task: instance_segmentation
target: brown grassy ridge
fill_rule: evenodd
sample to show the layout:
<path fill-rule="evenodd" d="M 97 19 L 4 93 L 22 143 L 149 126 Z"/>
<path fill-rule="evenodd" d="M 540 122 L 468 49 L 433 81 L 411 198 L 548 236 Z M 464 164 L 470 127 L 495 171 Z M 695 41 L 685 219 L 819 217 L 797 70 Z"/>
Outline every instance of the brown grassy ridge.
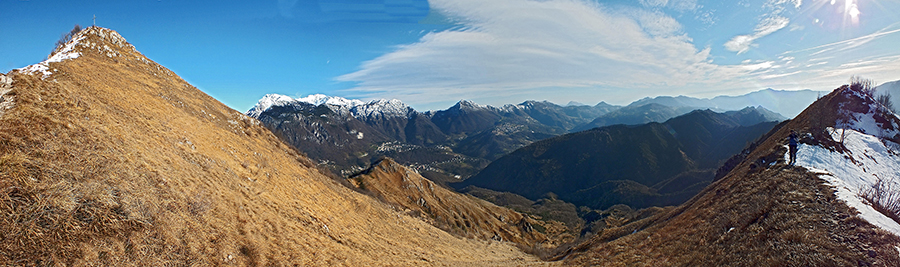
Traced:
<path fill-rule="evenodd" d="M 0 117 L 0 265 L 105 265 L 128 266 L 203 265 L 377 265 L 541 265 L 537 259 L 501 242 L 487 242 L 455 237 L 344 187 L 318 172 L 308 160 L 254 121 L 196 89 L 170 71 L 149 60 L 121 40 L 117 43 L 111 30 L 92 27 L 82 32 L 95 47 L 79 46 L 80 58 L 49 64 L 54 73 L 43 80 L 40 73 L 11 72 L 15 105 Z"/>
<path fill-rule="evenodd" d="M 376 162 L 369 168 L 349 179 L 356 187 L 389 204 L 395 205 L 409 214 L 413 214 L 442 229 L 454 234 L 486 240 L 509 241 L 525 247 L 558 245 L 560 240 L 551 240 L 532 226 L 536 224 L 545 224 L 525 215 L 474 197 L 454 192 L 439 185 L 423 177 L 414 171 L 401 165 L 389 158 L 383 158 Z"/>
<path fill-rule="evenodd" d="M 689 201 L 669 212 L 602 233 L 590 241 L 582 244 L 561 257 L 565 264 L 619 266 L 895 266 L 900 260 L 896 247 L 900 244 L 900 238 L 870 224 L 855 215 L 857 212 L 835 197 L 834 190 L 818 177 L 802 168 L 785 165 L 781 159 L 785 152 L 784 143 L 791 129 L 812 134 L 819 144 L 832 149 L 841 149 L 840 143 L 826 142 L 824 129 L 835 124 L 840 115 L 836 113 L 838 105 L 848 102 L 842 93 L 846 86 L 838 89 L 814 103 L 794 119 L 776 130 L 727 175 L 715 182 Z"/>

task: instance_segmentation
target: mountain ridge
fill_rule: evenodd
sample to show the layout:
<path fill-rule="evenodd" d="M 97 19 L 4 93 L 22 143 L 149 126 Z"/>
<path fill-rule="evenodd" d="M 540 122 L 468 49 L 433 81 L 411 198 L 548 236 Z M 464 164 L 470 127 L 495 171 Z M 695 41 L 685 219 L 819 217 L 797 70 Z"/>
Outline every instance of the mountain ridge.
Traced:
<path fill-rule="evenodd" d="M 113 30 L 90 26 L 65 45 L 80 56 L 9 72 L 12 88 L 2 98 L 15 96 L 14 105 L 0 117 L 0 234 L 4 240 L 0 255 L 0 265 L 110 265 L 123 266 L 296 264 L 301 265 L 464 265 L 475 264 L 498 265 L 533 264 L 538 260 L 505 243 L 461 239 L 396 211 L 370 197 L 359 194 L 320 173 L 310 161 L 255 120 L 216 101 L 170 71 L 141 55 Z"/>
<path fill-rule="evenodd" d="M 867 127 L 852 126 L 851 121 L 867 124 L 874 122 L 886 135 L 870 145 L 885 147 L 887 142 L 895 142 L 897 135 L 889 136 L 900 124 L 900 118 L 872 108 L 874 101 L 869 97 L 862 97 L 858 89 L 845 85 L 820 98 L 792 120 L 766 134 L 766 138 L 751 146 L 739 163 L 726 174 L 686 202 L 665 214 L 598 235 L 561 256 L 565 265 L 599 265 L 616 262 L 626 265 L 751 265 L 892 266 L 900 260 L 897 248 L 900 244 L 900 237 L 872 224 L 861 209 L 852 208 L 853 202 L 846 199 L 859 193 L 842 194 L 843 186 L 837 180 L 867 181 L 869 174 L 841 178 L 841 172 L 825 172 L 806 164 L 824 162 L 833 171 L 851 168 L 879 169 L 876 162 L 857 159 L 853 157 L 896 158 L 896 154 L 862 149 L 832 130 L 843 123 L 848 127 L 861 130 Z M 791 130 L 801 133 L 798 166 L 787 165 L 787 140 Z M 892 181 L 900 181 L 895 171 L 885 173 Z M 855 138 L 856 134 L 850 131 L 845 138 Z M 837 159 L 829 163 L 828 158 Z"/>
<path fill-rule="evenodd" d="M 742 149 L 744 145 L 770 129 L 776 123 L 760 121 L 752 126 L 744 126 L 747 122 L 736 118 L 740 113 L 717 113 L 710 110 L 697 110 L 671 119 L 663 123 L 650 123 L 636 126 L 612 125 L 550 138 L 530 144 L 494 161 L 476 175 L 453 186 L 459 188 L 472 185 L 493 190 L 511 192 L 534 200 L 551 191 L 567 202 L 602 210 L 616 204 L 625 204 L 637 208 L 678 204 L 690 197 L 711 182 L 718 164 Z"/>
<path fill-rule="evenodd" d="M 541 225 L 545 230 L 549 225 L 525 215 L 464 194 L 457 193 L 437 185 L 414 171 L 397 163 L 389 158 L 384 158 L 371 165 L 368 169 L 348 178 L 355 187 L 402 209 L 409 214 L 416 214 L 424 220 L 446 231 L 462 236 L 475 237 L 480 239 L 512 242 L 525 247 L 559 245 L 559 240 L 551 240 L 531 225 Z"/>
<path fill-rule="evenodd" d="M 660 96 L 652 98 L 648 97 L 632 102 L 627 106 L 642 106 L 651 103 L 656 103 L 674 107 L 684 107 L 707 108 L 721 111 L 750 106 L 760 106 L 790 118 L 795 116 L 820 96 L 829 93 L 826 91 L 815 91 L 810 89 L 796 90 L 777 90 L 770 88 L 760 90 L 748 93 L 743 95 L 731 96 L 722 95 L 711 98 L 699 98 L 684 96 Z"/>
<path fill-rule="evenodd" d="M 446 110 L 419 112 L 398 100 L 373 100 L 365 102 L 317 94 L 295 99 L 287 96 L 271 94 L 263 98 L 247 114 L 264 122 L 265 126 L 337 173 L 346 176 L 363 169 L 378 156 L 389 156 L 407 166 L 414 166 L 428 177 L 441 183 L 453 182 L 470 177 L 493 160 L 533 142 L 575 130 L 583 130 L 616 123 L 639 124 L 656 121 L 660 122 L 691 111 L 694 107 L 670 107 L 653 103 L 650 110 L 624 111 L 634 108 L 613 106 L 602 102 L 592 106 L 560 106 L 547 101 L 528 101 L 496 107 L 478 104 L 468 100 L 461 100 Z M 405 148 L 398 150 L 381 150 L 392 141 Z M 334 115 L 324 114 L 319 108 L 331 110 Z M 782 118 L 773 113 L 770 117 Z M 412 153 L 418 156 L 405 155 Z"/>

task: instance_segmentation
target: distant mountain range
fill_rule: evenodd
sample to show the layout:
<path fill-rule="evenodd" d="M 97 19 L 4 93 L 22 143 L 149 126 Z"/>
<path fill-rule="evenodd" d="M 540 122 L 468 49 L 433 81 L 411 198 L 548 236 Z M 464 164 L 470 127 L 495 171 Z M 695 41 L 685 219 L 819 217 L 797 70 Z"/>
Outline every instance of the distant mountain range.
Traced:
<path fill-rule="evenodd" d="M 809 89 L 792 91 L 782 90 L 776 90 L 770 88 L 736 96 L 718 96 L 710 99 L 706 98 L 696 98 L 684 96 L 660 96 L 652 98 L 644 98 L 631 103 L 627 107 L 634 107 L 643 106 L 652 103 L 660 104 L 671 107 L 693 107 L 696 109 L 704 109 L 708 108 L 717 111 L 725 111 L 739 109 L 749 106 L 759 106 L 788 117 L 791 118 L 803 111 L 806 107 L 820 97 L 830 92 L 827 91 L 814 91 Z"/>
<path fill-rule="evenodd" d="M 900 182 L 900 159 L 895 151 L 900 138 L 900 118 L 880 108 L 872 97 L 863 91 L 845 85 L 822 97 L 793 119 L 774 129 L 741 156 L 741 160 L 721 178 L 681 205 L 661 214 L 619 228 L 609 229 L 559 256 L 565 266 L 601 266 L 611 262 L 625 266 L 697 266 L 718 265 L 741 266 L 768 265 L 851 266 L 897 266 L 900 241 L 900 220 L 896 211 L 885 208 L 887 195 L 895 193 L 883 186 Z M 788 136 L 793 129 L 802 134 L 797 162 L 794 166 L 786 165 Z"/>
<path fill-rule="evenodd" d="M 711 99 L 684 97 L 661 97 L 641 99 L 625 107 L 612 105 L 602 102 L 593 106 L 571 103 L 563 107 L 547 101 L 526 101 L 520 104 L 495 107 L 464 100 L 445 110 L 419 112 L 398 100 L 374 100 L 368 102 L 318 94 L 296 99 L 288 96 L 273 94 L 267 95 L 245 114 L 260 120 L 265 126 L 320 163 L 345 176 L 363 169 L 379 156 L 390 156 L 400 163 L 420 170 L 427 177 L 440 182 L 456 182 L 475 174 L 490 162 L 528 144 L 562 134 L 617 124 L 636 125 L 652 122 L 662 122 L 697 109 L 709 109 L 723 111 L 753 106 L 765 120 L 784 120 L 778 110 L 794 113 L 801 102 L 811 102 L 820 94 L 815 91 L 782 91 L 767 89 L 741 96 L 722 96 Z M 793 105 L 784 104 L 789 100 L 793 101 Z"/>
<path fill-rule="evenodd" d="M 367 167 L 372 160 L 382 156 L 388 156 L 405 165 L 414 167 L 430 178 L 441 182 L 456 181 L 474 174 L 492 160 L 532 142 L 565 133 L 570 129 L 617 108 L 604 103 L 593 106 L 561 106 L 548 102 L 527 101 L 517 105 L 509 105 L 499 108 L 487 106 L 464 100 L 446 110 L 419 112 L 397 100 L 377 100 L 366 102 L 322 95 L 314 95 L 297 99 L 281 95 L 272 94 L 265 97 L 246 114 L 260 120 L 265 126 L 314 159 L 343 175 L 348 175 Z"/>
<path fill-rule="evenodd" d="M 651 123 L 635 126 L 617 125 L 607 126 L 551 138 L 533 143 L 494 161 L 477 175 L 453 186 L 459 188 L 472 185 L 498 191 L 512 192 L 530 199 L 537 199 L 548 193 L 555 193 L 561 200 L 596 209 L 605 209 L 616 204 L 625 204 L 637 208 L 679 204 L 695 194 L 711 182 L 716 168 L 733 154 L 740 152 L 743 147 L 771 129 L 778 122 L 769 120 L 770 112 L 762 108 L 749 107 L 740 111 L 723 113 L 717 113 L 710 110 L 697 110 L 661 123 Z"/>

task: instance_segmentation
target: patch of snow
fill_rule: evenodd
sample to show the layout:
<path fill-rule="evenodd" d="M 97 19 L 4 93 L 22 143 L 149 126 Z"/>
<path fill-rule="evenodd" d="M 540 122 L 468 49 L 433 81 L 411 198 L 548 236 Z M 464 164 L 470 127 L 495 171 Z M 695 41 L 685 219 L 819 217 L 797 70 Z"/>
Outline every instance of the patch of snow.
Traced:
<path fill-rule="evenodd" d="M 797 153 L 796 165 L 806 167 L 809 171 L 819 173 L 821 178 L 837 189 L 836 196 L 860 212 L 859 216 L 872 224 L 900 236 L 900 224 L 869 206 L 859 193 L 870 188 L 880 179 L 885 183 L 889 183 L 895 188 L 900 188 L 900 154 L 894 149 L 897 145 L 890 141 L 883 140 L 873 135 L 849 129 L 844 134 L 844 145 L 849 151 L 845 153 L 835 152 L 822 147 L 801 144 Z M 840 140 L 842 132 L 829 128 L 832 140 Z"/>
<path fill-rule="evenodd" d="M 840 111 L 847 119 L 847 121 L 840 119 L 836 122 L 837 128 L 847 128 L 854 129 L 863 133 L 880 137 L 892 138 L 900 134 L 900 125 L 897 124 L 898 119 L 894 113 L 888 110 L 883 110 L 884 108 L 869 96 L 863 94 L 854 90 L 847 90 L 849 94 L 860 99 L 862 103 L 868 103 L 868 108 L 865 113 L 851 112 L 853 111 L 843 109 L 843 104 Z M 891 125 L 884 125 L 885 123 L 876 121 L 876 117 L 881 117 L 882 115 L 889 116 L 887 123 Z"/>
<path fill-rule="evenodd" d="M 53 74 L 53 73 L 48 63 L 60 62 L 71 59 L 75 59 L 81 56 L 81 53 L 75 51 L 76 47 L 80 47 L 98 49 L 102 54 L 104 49 L 109 57 L 118 56 L 120 54 L 105 44 L 102 47 L 85 39 L 90 35 L 96 36 L 111 44 L 134 51 L 134 47 L 126 42 L 123 37 L 113 30 L 93 26 L 85 29 L 79 32 L 61 48 L 57 48 L 49 58 L 39 63 L 28 66 L 17 70 L 28 74 L 38 72 L 42 73 L 42 80 Z"/>
<path fill-rule="evenodd" d="M 42 79 L 46 78 L 52 74 L 48 63 L 61 62 L 65 60 L 78 58 L 81 54 L 74 51 L 75 47 L 86 37 L 83 35 L 77 35 L 66 43 L 64 47 L 53 54 L 48 59 L 36 64 L 34 64 L 17 70 L 27 73 L 32 73 L 39 72 L 43 74 Z"/>
<path fill-rule="evenodd" d="M 855 113 L 851 114 L 852 118 L 849 122 L 838 123 L 839 127 L 848 127 L 870 135 L 873 135 L 879 137 L 892 137 L 900 133 L 898 126 L 894 120 L 890 121 L 892 127 L 887 127 L 876 121 L 875 117 L 879 107 L 873 103 L 869 107 L 869 111 L 866 113 Z M 888 112 L 884 114 L 890 114 L 896 116 L 892 113 Z"/>

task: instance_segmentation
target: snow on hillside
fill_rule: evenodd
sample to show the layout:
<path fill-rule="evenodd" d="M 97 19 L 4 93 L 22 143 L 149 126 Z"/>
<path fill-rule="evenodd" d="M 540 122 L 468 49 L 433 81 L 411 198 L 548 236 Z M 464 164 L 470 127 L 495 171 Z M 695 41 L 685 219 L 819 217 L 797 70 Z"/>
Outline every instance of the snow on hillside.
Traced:
<path fill-rule="evenodd" d="M 74 51 L 75 47 L 79 44 L 81 40 L 85 39 L 85 35 L 79 34 L 67 42 L 63 48 L 55 53 L 46 60 L 17 70 L 27 73 L 39 72 L 43 74 L 42 78 L 45 78 L 52 74 L 49 67 L 49 63 L 58 62 L 69 59 L 74 59 L 79 57 L 80 53 Z"/>
<path fill-rule="evenodd" d="M 872 208 L 859 194 L 864 190 L 869 189 L 880 179 L 894 188 L 900 188 L 900 145 L 877 137 L 873 135 L 850 129 L 845 130 L 829 128 L 829 132 L 835 141 L 840 141 L 843 134 L 843 145 L 849 150 L 845 153 L 829 150 L 820 146 L 800 145 L 797 155 L 797 165 L 805 167 L 812 172 L 817 173 L 837 190 L 836 195 L 850 206 L 858 210 L 862 218 L 875 225 L 900 236 L 900 224 Z M 872 130 L 871 126 L 863 127 L 868 129 Z"/>
<path fill-rule="evenodd" d="M 123 56 L 122 52 L 132 52 L 137 53 L 133 45 L 129 44 L 123 37 L 113 30 L 93 26 L 81 30 L 62 46 L 56 48 L 48 59 L 36 64 L 24 67 L 16 70 L 29 74 L 38 73 L 43 74 L 41 79 L 45 79 L 53 73 L 49 63 L 60 62 L 71 59 L 75 59 L 81 56 L 83 52 L 97 52 L 102 55 L 113 57 Z M 147 58 L 135 58 L 133 59 L 148 63 Z M 90 51 L 85 50 L 90 49 Z"/>
<path fill-rule="evenodd" d="M 354 117 L 361 118 L 374 118 L 382 116 L 385 117 L 405 117 L 411 111 L 411 107 L 410 107 L 401 101 L 396 99 L 387 100 L 383 99 L 374 100 L 367 103 L 355 106 L 352 110 Z"/>
<path fill-rule="evenodd" d="M 900 134 L 900 127 L 896 120 L 882 120 L 881 116 L 890 116 L 894 114 L 891 111 L 883 109 L 881 105 L 874 101 L 863 101 L 863 103 L 868 103 L 866 113 L 854 112 L 841 106 L 840 111 L 844 117 L 849 118 L 845 121 L 840 120 L 836 122 L 836 127 L 854 129 L 866 134 L 884 138 L 894 138 Z M 847 91 L 852 94 L 861 99 L 872 99 L 859 92 L 852 90 Z"/>

